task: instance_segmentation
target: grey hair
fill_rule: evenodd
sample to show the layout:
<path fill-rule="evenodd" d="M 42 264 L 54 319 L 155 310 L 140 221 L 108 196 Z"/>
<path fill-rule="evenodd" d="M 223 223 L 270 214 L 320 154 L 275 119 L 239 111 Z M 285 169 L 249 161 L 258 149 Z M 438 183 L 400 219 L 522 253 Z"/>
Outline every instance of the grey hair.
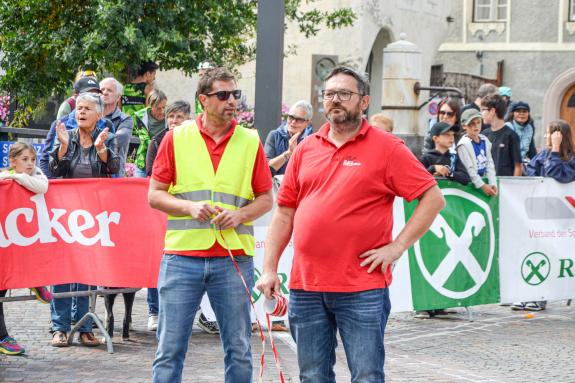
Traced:
<path fill-rule="evenodd" d="M 101 88 L 104 81 L 112 81 L 115 85 L 116 90 L 116 94 L 119 96 L 123 95 L 123 91 L 124 87 L 118 80 L 113 77 L 109 77 L 102 79 L 99 84 Z"/>
<path fill-rule="evenodd" d="M 166 107 L 165 113 L 166 117 L 171 113 L 177 112 L 181 112 L 185 115 L 189 116 L 191 113 L 191 106 L 189 102 L 183 100 L 179 100 L 172 103 Z"/>
<path fill-rule="evenodd" d="M 477 97 L 479 98 L 483 98 L 489 95 L 498 94 L 499 94 L 499 90 L 495 85 L 488 83 L 481 85 L 479 89 L 478 90 Z"/>
<path fill-rule="evenodd" d="M 83 101 L 95 104 L 97 113 L 100 114 L 104 113 L 103 112 L 103 108 L 104 108 L 103 102 L 99 94 L 92 93 L 88 92 L 84 92 L 77 96 L 76 101 L 76 105 L 77 105 L 82 101 Z"/>
<path fill-rule="evenodd" d="M 156 104 L 162 101 L 167 100 L 167 96 L 164 92 L 157 88 L 155 88 L 147 97 L 146 104 L 147 106 L 152 107 Z"/>
<path fill-rule="evenodd" d="M 313 108 L 311 104 L 308 101 L 304 100 L 300 100 L 298 101 L 292 105 L 292 108 L 298 108 L 304 111 L 305 112 L 306 120 L 311 120 L 313 117 Z"/>
<path fill-rule="evenodd" d="M 324 82 L 326 82 L 331 78 L 339 74 L 345 74 L 354 77 L 357 83 L 358 92 L 363 96 L 369 95 L 370 86 L 368 78 L 365 74 L 361 73 L 354 69 L 350 67 L 344 66 L 338 66 L 333 68 L 331 72 L 324 78 Z"/>

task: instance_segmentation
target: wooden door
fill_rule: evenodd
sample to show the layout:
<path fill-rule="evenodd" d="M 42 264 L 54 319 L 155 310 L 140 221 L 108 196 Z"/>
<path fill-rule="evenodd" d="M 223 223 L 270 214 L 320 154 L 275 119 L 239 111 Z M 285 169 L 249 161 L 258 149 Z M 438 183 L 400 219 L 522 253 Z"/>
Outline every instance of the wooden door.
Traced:
<path fill-rule="evenodd" d="M 561 103 L 560 112 L 560 118 L 566 121 L 570 124 L 574 138 L 575 136 L 575 84 L 572 84 L 565 94 Z"/>

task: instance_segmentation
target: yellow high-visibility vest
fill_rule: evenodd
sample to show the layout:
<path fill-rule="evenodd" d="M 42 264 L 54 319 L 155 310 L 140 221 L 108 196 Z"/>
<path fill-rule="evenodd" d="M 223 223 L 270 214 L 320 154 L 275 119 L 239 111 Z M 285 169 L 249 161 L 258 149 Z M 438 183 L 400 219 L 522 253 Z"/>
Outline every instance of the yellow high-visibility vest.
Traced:
<path fill-rule="evenodd" d="M 204 140 L 195 121 L 174 128 L 173 138 L 176 173 L 176 184 L 171 186 L 169 192 L 178 198 L 197 202 L 201 202 L 231 210 L 236 210 L 250 203 L 254 198 L 252 183 L 253 168 L 259 147 L 259 138 L 256 131 L 252 131 L 237 125 L 227 144 L 215 174 L 211 159 Z M 255 238 L 252 222 L 243 223 L 234 229 L 220 230 L 208 222 L 201 222 L 189 216 L 176 217 L 169 215 L 165 242 L 165 251 L 205 250 L 211 248 L 217 240 L 222 247 L 226 248 L 226 242 L 231 250 L 243 249 L 247 255 L 254 255 Z"/>

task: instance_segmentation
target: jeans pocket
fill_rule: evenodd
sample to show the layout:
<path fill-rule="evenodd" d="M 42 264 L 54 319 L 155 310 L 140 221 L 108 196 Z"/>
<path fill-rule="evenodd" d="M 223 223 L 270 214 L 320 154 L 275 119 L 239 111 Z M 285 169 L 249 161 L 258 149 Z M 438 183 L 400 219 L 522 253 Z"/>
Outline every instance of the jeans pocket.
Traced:
<path fill-rule="evenodd" d="M 238 264 L 242 263 L 242 264 L 250 262 L 253 262 L 253 257 L 251 256 L 244 255 L 240 255 L 238 256 L 234 256 L 234 258 Z"/>

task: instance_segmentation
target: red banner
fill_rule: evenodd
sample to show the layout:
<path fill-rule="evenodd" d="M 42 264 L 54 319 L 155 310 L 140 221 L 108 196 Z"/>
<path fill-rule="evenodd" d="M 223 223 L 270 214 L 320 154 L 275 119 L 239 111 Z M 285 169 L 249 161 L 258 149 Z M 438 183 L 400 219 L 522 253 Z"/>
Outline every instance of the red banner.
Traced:
<path fill-rule="evenodd" d="M 147 201 L 148 180 L 139 178 L 91 179 L 51 180 L 48 193 L 35 195 L 13 181 L 0 181 L 0 289 L 19 288 L 75 282 L 102 286 L 125 287 L 155 287 L 162 253 L 166 222 L 166 215 L 150 208 Z"/>

